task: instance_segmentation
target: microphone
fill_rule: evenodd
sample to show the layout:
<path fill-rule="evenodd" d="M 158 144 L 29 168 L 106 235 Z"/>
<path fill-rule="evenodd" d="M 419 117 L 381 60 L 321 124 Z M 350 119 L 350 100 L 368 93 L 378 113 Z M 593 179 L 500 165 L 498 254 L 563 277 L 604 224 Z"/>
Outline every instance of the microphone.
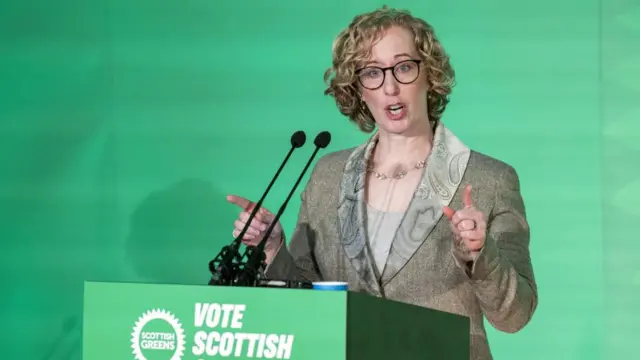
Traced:
<path fill-rule="evenodd" d="M 236 266 L 235 260 L 239 260 L 239 249 L 242 239 L 249 227 L 253 219 L 261 207 L 264 200 L 287 162 L 295 149 L 302 147 L 306 142 L 306 135 L 304 131 L 297 131 L 290 137 L 291 146 L 283 161 L 260 199 L 255 205 L 244 227 L 231 244 L 224 246 L 218 255 L 214 259 L 209 262 L 209 269 L 212 275 L 208 285 L 230 285 L 235 276 Z"/>
<path fill-rule="evenodd" d="M 288 195 L 276 214 L 274 219 L 266 231 L 260 243 L 256 246 L 248 246 L 242 258 L 247 260 L 240 263 L 234 286 L 248 286 L 253 287 L 263 280 L 266 256 L 264 249 L 269 238 L 275 226 L 284 212 L 292 196 L 320 149 L 326 148 L 331 140 L 331 134 L 327 131 L 322 131 L 316 137 L 314 141 L 315 149 Z"/>

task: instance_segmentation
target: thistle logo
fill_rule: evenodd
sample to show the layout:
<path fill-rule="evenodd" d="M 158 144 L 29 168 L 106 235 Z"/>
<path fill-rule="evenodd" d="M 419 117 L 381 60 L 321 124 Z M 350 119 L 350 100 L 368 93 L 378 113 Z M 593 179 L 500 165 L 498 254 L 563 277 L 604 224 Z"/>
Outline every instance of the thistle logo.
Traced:
<path fill-rule="evenodd" d="M 135 323 L 131 337 L 131 346 L 136 360 L 181 360 L 184 354 L 185 346 L 185 335 L 179 320 L 172 314 L 163 309 L 154 309 L 144 313 Z"/>

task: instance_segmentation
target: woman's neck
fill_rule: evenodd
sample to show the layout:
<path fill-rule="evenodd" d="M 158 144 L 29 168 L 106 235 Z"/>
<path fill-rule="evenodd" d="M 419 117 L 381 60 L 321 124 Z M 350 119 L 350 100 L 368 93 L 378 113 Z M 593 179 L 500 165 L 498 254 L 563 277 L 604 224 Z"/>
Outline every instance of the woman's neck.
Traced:
<path fill-rule="evenodd" d="M 434 135 L 430 128 L 426 128 L 429 130 L 410 135 L 396 134 L 391 134 L 380 131 L 374 155 L 374 162 L 381 165 L 402 164 L 410 164 L 425 160 L 431 150 Z"/>

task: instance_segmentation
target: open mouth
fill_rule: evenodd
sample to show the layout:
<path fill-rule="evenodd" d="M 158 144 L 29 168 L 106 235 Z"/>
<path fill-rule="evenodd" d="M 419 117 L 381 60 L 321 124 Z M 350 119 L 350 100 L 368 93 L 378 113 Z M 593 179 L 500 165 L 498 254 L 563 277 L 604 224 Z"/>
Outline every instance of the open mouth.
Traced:
<path fill-rule="evenodd" d="M 398 114 L 403 110 L 404 106 L 405 105 L 399 104 L 396 104 L 388 106 L 388 110 L 393 114 Z"/>
<path fill-rule="evenodd" d="M 405 112 L 405 105 L 401 103 L 396 103 L 398 104 L 393 104 L 386 107 L 386 110 L 392 119 L 396 119 L 400 117 L 403 117 Z"/>

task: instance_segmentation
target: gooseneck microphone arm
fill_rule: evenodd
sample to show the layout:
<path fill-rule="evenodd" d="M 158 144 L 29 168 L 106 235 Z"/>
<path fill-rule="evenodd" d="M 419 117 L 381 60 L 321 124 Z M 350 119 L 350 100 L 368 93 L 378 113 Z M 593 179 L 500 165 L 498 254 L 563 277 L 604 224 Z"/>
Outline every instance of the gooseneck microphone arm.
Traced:
<path fill-rule="evenodd" d="M 208 285 L 231 285 L 236 273 L 237 263 L 240 259 L 239 248 L 243 238 L 251 223 L 260 209 L 267 195 L 287 162 L 295 149 L 302 147 L 306 141 L 306 135 L 304 131 L 297 131 L 290 137 L 291 147 L 277 171 L 260 199 L 255 205 L 245 225 L 241 231 L 231 244 L 224 246 L 220 252 L 209 264 L 209 268 L 212 275 Z"/>
<path fill-rule="evenodd" d="M 317 135 L 314 141 L 316 148 L 306 164 L 284 202 L 283 202 L 270 225 L 265 232 L 262 241 L 256 246 L 248 246 L 245 251 L 242 258 L 247 260 L 240 264 L 234 284 L 236 286 L 256 286 L 263 279 L 264 274 L 266 255 L 264 251 L 267 242 L 271 234 L 279 219 L 284 212 L 290 200 L 301 181 L 320 149 L 327 147 L 331 140 L 330 132 L 324 131 Z"/>

